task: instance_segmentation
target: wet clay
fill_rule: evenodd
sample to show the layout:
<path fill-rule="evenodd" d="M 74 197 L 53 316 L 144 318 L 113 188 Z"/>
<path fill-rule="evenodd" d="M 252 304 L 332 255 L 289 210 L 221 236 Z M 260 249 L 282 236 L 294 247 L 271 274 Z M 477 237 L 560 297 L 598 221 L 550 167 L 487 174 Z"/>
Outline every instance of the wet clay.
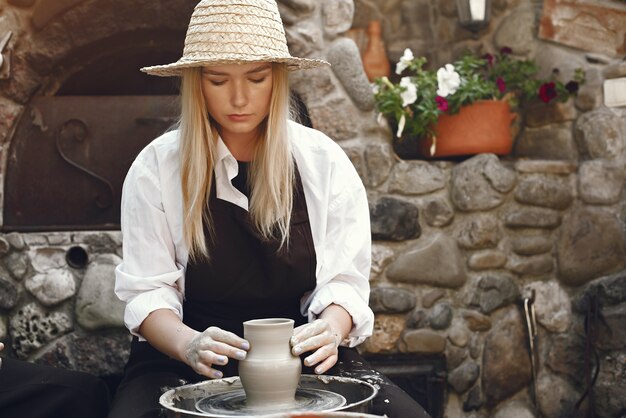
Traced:
<path fill-rule="evenodd" d="M 295 393 L 301 374 L 300 358 L 292 355 L 289 341 L 293 333 L 294 321 L 290 319 L 274 318 L 258 319 L 244 322 L 244 337 L 250 344 L 250 349 L 245 360 L 239 362 L 239 374 L 246 396 L 246 406 L 257 409 L 272 409 L 280 405 L 290 405 L 295 403 Z"/>

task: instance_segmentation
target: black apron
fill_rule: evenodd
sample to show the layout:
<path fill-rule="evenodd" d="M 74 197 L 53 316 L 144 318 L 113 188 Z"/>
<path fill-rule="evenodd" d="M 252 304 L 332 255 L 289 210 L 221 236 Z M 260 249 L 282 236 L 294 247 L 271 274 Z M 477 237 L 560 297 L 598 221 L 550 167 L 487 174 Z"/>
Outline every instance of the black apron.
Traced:
<path fill-rule="evenodd" d="M 243 337 L 243 322 L 252 319 L 271 317 L 292 318 L 297 326 L 307 322 L 307 318 L 300 313 L 300 301 L 305 293 L 314 290 L 316 283 L 316 258 L 305 198 L 299 173 L 296 169 L 289 244 L 280 250 L 278 240 L 264 241 L 254 227 L 247 211 L 234 204 L 217 198 L 214 181 L 209 198 L 209 205 L 215 237 L 211 242 L 205 229 L 211 261 L 188 262 L 185 275 L 185 299 L 183 303 L 183 323 L 201 332 L 212 325 Z M 153 369 L 169 369 L 180 374 L 188 381 L 199 381 L 206 378 L 195 373 L 189 366 L 169 358 L 145 342 L 140 342 L 136 337 L 132 340 L 130 357 L 125 369 L 125 378 L 145 373 Z M 247 179 L 248 163 L 239 162 L 239 174 L 231 181 L 244 195 L 249 196 Z M 225 377 L 238 375 L 236 360 L 230 359 L 226 366 L 212 365 L 216 369 L 221 370 Z"/>
<path fill-rule="evenodd" d="M 304 294 L 314 289 L 316 282 L 315 276 L 316 260 L 306 203 L 299 174 L 295 178 L 294 196 L 289 243 L 280 250 L 278 240 L 266 241 L 261 237 L 252 223 L 247 211 L 231 203 L 216 198 L 214 185 L 211 191 L 209 206 L 216 237 L 213 242 L 207 240 L 211 257 L 210 262 L 189 262 L 186 269 L 185 284 L 186 298 L 183 305 L 183 322 L 191 328 L 201 331 L 213 325 L 243 337 L 243 322 L 252 319 L 273 317 L 292 318 L 296 326 L 306 323 L 307 318 L 300 313 L 300 301 Z M 248 197 L 247 176 L 248 164 L 239 162 L 239 175 L 233 179 L 233 185 Z M 228 376 L 237 375 L 237 361 L 231 359 L 225 367 L 214 366 Z"/>

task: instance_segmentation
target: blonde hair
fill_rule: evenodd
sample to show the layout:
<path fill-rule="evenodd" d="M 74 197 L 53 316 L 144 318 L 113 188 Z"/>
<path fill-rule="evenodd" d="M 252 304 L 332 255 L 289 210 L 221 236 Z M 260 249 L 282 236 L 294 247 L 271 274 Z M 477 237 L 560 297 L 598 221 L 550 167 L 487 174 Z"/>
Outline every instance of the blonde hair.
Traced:
<path fill-rule="evenodd" d="M 285 64 L 273 63 L 272 68 L 273 85 L 268 117 L 260 124 L 249 179 L 250 191 L 249 212 L 253 223 L 264 240 L 278 239 L 281 247 L 288 243 L 293 198 L 294 176 L 294 164 L 287 132 L 287 123 L 290 111 L 289 98 L 288 73 Z M 197 67 L 183 70 L 180 90 L 181 110 L 178 126 L 180 138 L 180 158 L 183 207 L 183 232 L 190 259 L 211 258 L 204 231 L 206 227 L 210 243 L 214 244 L 214 229 L 208 205 L 216 161 L 218 130 L 208 113 L 201 89 L 201 69 Z"/>

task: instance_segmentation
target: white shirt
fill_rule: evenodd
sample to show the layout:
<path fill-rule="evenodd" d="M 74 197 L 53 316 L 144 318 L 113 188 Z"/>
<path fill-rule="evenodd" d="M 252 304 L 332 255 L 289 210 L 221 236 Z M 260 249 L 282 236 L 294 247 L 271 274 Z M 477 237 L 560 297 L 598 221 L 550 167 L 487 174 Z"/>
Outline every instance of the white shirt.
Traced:
<path fill-rule="evenodd" d="M 315 289 L 301 297 L 301 311 L 312 322 L 330 303 L 340 305 L 352 315 L 353 327 L 343 345 L 353 346 L 359 344 L 372 333 L 374 316 L 368 305 L 371 256 L 371 240 L 369 212 L 365 189 L 355 169 L 340 146 L 322 133 L 290 121 L 288 131 L 293 154 L 300 174 L 306 200 L 317 262 Z M 188 252 L 183 237 L 182 195 L 180 173 L 178 131 L 171 131 L 160 136 L 143 149 L 131 166 L 124 183 L 122 196 L 121 226 L 123 237 L 123 262 L 117 266 L 115 292 L 126 305 L 124 320 L 131 333 L 138 336 L 139 326 L 150 313 L 158 309 L 170 309 L 183 318 L 184 283 Z M 238 163 L 222 141 L 218 139 L 217 160 L 215 168 L 216 197 L 248 210 L 248 199 L 232 185 L 231 180 L 238 174 Z"/>

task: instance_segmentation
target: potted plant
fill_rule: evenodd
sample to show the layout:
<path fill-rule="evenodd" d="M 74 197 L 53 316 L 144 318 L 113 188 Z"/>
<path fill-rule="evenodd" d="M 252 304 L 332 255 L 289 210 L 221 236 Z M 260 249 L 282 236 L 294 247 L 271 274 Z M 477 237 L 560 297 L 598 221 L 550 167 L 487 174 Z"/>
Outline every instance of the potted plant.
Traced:
<path fill-rule="evenodd" d="M 436 157 L 468 155 L 486 152 L 505 155 L 511 151 L 512 141 L 510 125 L 516 116 L 510 109 L 517 110 L 526 103 L 537 99 L 546 103 L 566 100 L 577 92 L 580 84 L 584 82 L 584 72 L 580 69 L 576 70 L 574 79 L 565 84 L 556 79 L 557 70 L 547 79 L 541 80 L 536 77 L 538 69 L 533 61 L 513 58 L 511 48 L 504 48 L 496 55 L 487 54 L 481 57 L 468 53 L 459 60 L 433 71 L 424 69 L 427 60 L 423 57 L 414 57 L 411 49 L 406 49 L 396 67 L 396 75 L 412 73 L 401 78 L 398 83 L 393 83 L 386 77 L 376 79 L 373 88 L 378 112 L 387 119 L 395 133 L 394 148 L 401 157 Z"/>

